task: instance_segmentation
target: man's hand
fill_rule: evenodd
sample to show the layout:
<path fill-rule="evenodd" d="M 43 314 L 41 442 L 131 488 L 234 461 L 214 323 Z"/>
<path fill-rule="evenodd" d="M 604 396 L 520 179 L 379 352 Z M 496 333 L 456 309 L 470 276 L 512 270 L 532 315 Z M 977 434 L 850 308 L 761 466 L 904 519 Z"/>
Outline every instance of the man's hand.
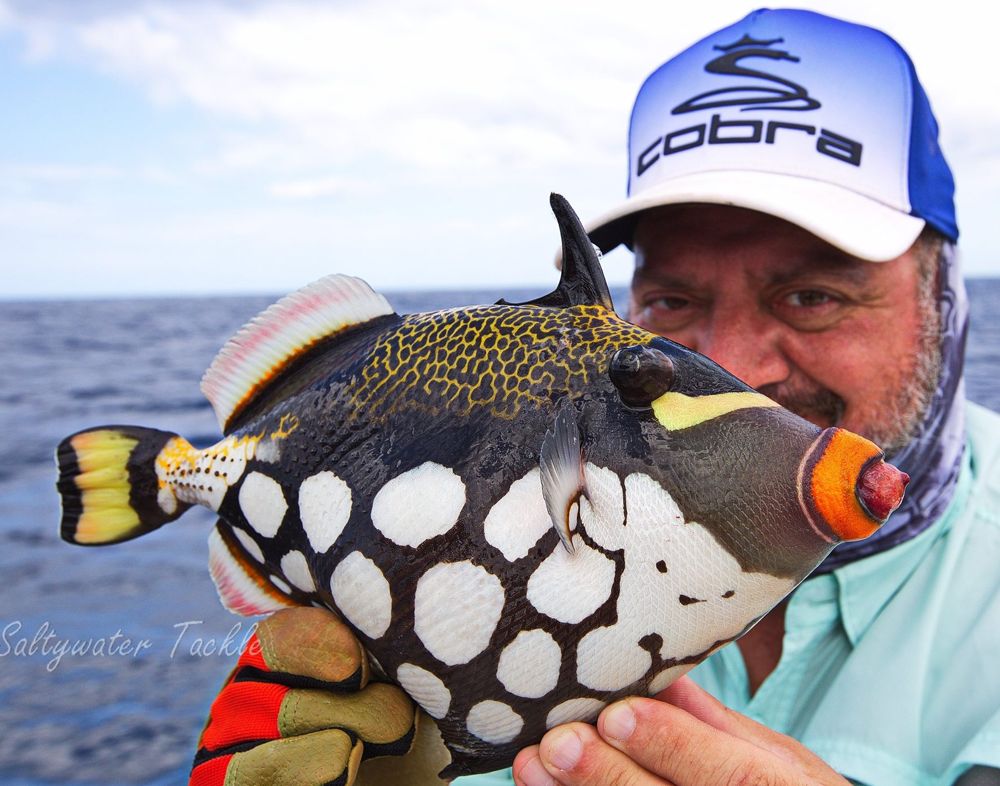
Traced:
<path fill-rule="evenodd" d="M 434 721 L 420 711 L 399 687 L 369 680 L 368 660 L 357 638 L 330 612 L 315 608 L 298 608 L 280 611 L 260 624 L 214 703 L 198 746 L 189 786 L 257 786 L 261 784 L 308 786 L 327 784 L 347 786 L 394 782 L 395 772 L 406 771 L 414 784 L 442 784 L 435 774 L 449 762 Z"/>
<path fill-rule="evenodd" d="M 846 786 L 847 782 L 801 744 L 725 707 L 685 676 L 652 699 L 630 698 L 607 707 L 598 719 L 597 728 L 583 723 L 568 724 L 551 729 L 538 745 L 519 752 L 512 769 L 518 786 L 571 786 L 615 784 L 619 786 L 715 786 L 719 784 L 742 784 Z"/>

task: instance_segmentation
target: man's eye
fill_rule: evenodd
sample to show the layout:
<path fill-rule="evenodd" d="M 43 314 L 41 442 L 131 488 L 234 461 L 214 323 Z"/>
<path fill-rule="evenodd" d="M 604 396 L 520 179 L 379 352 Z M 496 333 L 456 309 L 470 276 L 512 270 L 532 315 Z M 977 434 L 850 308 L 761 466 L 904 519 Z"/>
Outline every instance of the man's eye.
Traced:
<path fill-rule="evenodd" d="M 803 290 L 790 293 L 784 297 L 785 303 L 790 306 L 802 308 L 813 308 L 825 305 L 832 302 L 833 298 L 828 294 L 824 292 L 816 290 Z"/>
<path fill-rule="evenodd" d="M 682 297 L 666 296 L 661 296 L 647 302 L 647 307 L 653 307 L 668 310 L 680 310 L 690 305 L 690 301 Z"/>

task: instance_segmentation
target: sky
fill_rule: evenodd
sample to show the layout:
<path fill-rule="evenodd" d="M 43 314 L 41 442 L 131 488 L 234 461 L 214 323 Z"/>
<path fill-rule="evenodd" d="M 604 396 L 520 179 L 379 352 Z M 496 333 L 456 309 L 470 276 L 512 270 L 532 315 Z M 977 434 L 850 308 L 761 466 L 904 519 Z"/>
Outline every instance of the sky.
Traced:
<path fill-rule="evenodd" d="M 380 290 L 552 286 L 558 234 L 548 206 L 549 191 L 564 193 L 584 219 L 598 215 L 625 196 L 627 123 L 641 81 L 664 60 L 710 32 L 739 19 L 759 4 L 726 0 L 704 3 L 628 0 L 611 3 L 441 1 L 240 2 L 172 0 L 0 0 L 0 299 L 287 292 L 332 271 L 360 275 Z M 887 30 L 910 52 L 942 128 L 942 145 L 958 180 L 957 203 L 965 270 L 972 275 L 1000 275 L 997 216 L 1000 193 L 1000 83 L 994 61 L 996 27 L 968 2 L 935 3 L 837 0 L 805 6 Z M 627 282 L 632 256 L 622 248 L 609 256 L 606 267 L 611 283 Z"/>

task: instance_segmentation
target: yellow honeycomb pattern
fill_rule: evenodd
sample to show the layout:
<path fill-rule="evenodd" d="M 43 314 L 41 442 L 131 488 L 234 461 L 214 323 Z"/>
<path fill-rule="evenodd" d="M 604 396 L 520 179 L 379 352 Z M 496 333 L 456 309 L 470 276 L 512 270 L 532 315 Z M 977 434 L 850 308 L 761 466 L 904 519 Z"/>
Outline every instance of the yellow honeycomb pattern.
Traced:
<path fill-rule="evenodd" d="M 612 352 L 619 347 L 648 342 L 653 335 L 630 324 L 602 306 L 593 305 L 564 308 L 495 305 L 410 315 L 395 329 L 378 338 L 354 388 L 355 411 L 386 414 L 414 409 L 433 414 L 467 415 L 482 407 L 501 419 L 514 419 L 523 408 L 549 403 L 560 393 L 567 393 L 592 384 L 592 375 L 605 371 Z"/>

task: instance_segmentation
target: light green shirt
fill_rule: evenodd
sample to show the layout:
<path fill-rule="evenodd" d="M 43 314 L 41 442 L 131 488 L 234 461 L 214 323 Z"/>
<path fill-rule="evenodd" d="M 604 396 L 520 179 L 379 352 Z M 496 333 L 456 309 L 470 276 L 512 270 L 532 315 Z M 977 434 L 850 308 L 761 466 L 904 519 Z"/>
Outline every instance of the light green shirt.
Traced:
<path fill-rule="evenodd" d="M 740 649 L 727 646 L 689 673 L 697 682 L 730 707 L 782 733 L 797 738 L 843 775 L 865 786 L 950 786 L 973 763 L 1000 767 L 1000 416 L 970 403 L 966 414 L 969 445 L 954 499 L 940 522 L 906 543 L 804 582 L 791 596 L 787 609 L 782 654 L 778 665 L 752 697 Z M 509 771 L 455 780 L 463 786 L 484 786 L 513 783 Z"/>

